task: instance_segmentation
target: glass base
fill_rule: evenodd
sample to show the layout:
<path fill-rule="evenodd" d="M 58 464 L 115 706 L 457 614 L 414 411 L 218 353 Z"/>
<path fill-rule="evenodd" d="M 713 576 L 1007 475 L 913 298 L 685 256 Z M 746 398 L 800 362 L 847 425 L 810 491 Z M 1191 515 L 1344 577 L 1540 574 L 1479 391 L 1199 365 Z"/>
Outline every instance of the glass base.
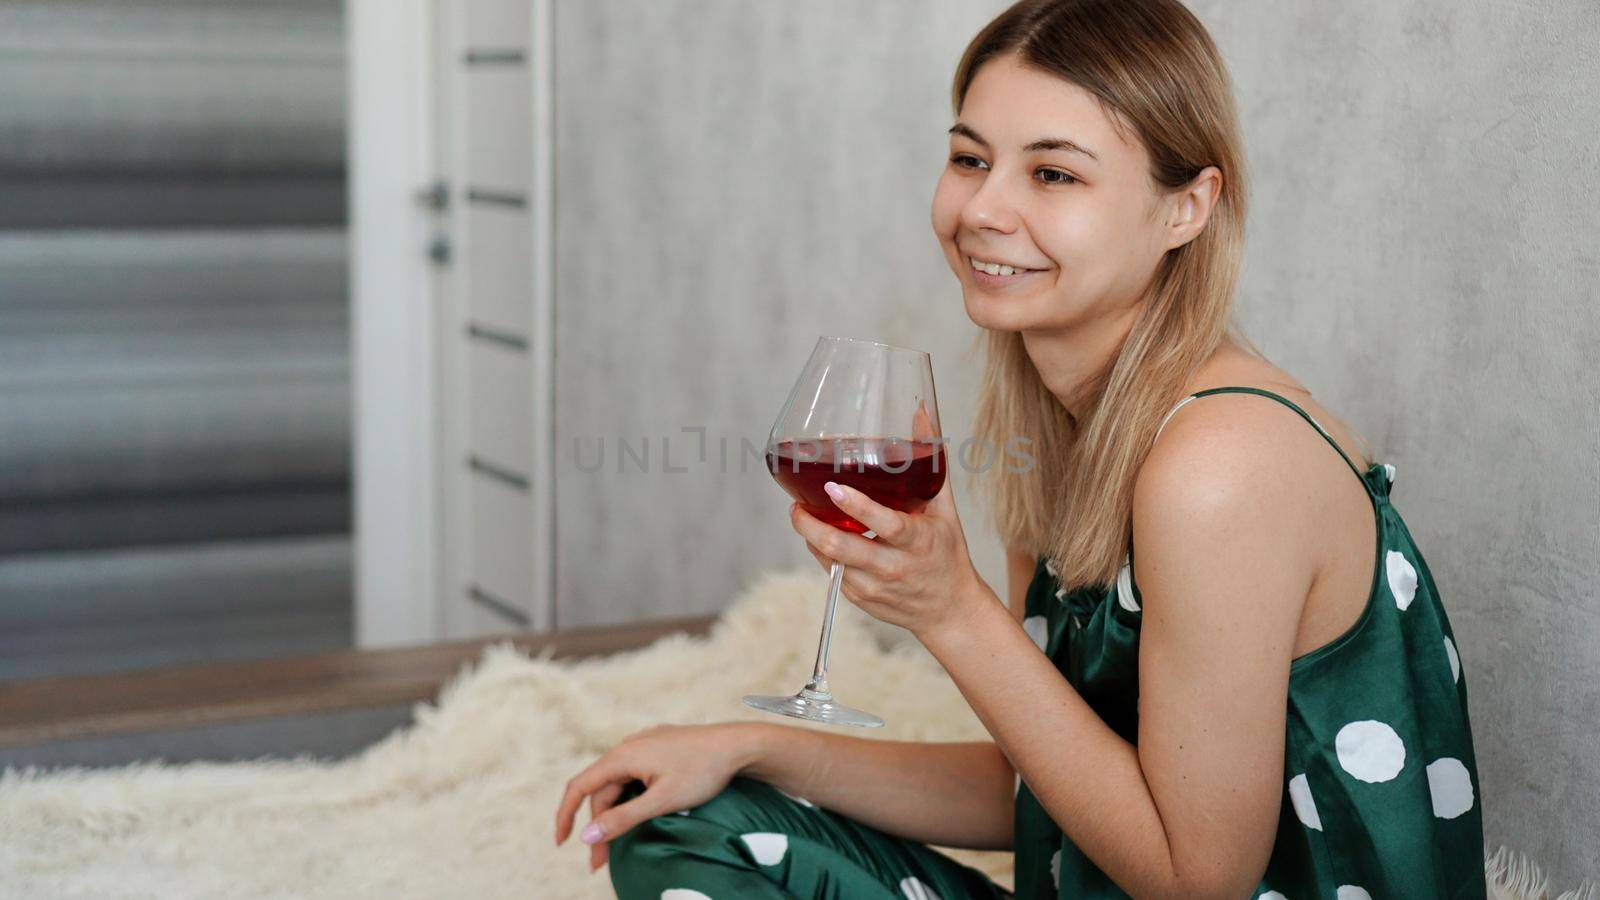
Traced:
<path fill-rule="evenodd" d="M 827 724 L 867 727 L 880 727 L 885 724 L 884 720 L 872 714 L 836 703 L 830 694 L 803 689 L 798 694 L 786 696 L 778 695 L 745 695 L 742 701 L 747 705 L 766 712 Z"/>

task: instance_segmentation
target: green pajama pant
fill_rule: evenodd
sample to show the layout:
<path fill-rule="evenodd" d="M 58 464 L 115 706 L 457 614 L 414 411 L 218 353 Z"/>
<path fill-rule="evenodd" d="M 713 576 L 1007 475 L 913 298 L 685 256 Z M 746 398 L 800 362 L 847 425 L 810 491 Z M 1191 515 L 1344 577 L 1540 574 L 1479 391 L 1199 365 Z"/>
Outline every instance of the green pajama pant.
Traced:
<path fill-rule="evenodd" d="M 940 900 L 1008 898 L 1012 895 L 980 872 L 918 842 L 898 838 L 787 795 L 765 782 L 738 776 L 715 798 L 693 809 L 652 818 L 613 839 L 609 851 L 610 876 L 619 900 Z M 627 801 L 645 789 L 638 780 L 628 783 L 617 802 Z"/>

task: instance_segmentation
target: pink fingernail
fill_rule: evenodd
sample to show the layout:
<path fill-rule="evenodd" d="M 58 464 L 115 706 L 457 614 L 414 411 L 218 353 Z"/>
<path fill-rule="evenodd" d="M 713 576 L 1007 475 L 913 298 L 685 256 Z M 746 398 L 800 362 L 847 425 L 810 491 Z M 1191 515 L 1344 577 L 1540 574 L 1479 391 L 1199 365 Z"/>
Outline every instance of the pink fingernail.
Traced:
<path fill-rule="evenodd" d="M 598 823 L 591 823 L 580 833 L 580 839 L 586 844 L 592 845 L 597 842 L 603 837 L 604 831 L 603 827 Z"/>
<path fill-rule="evenodd" d="M 837 502 L 843 499 L 844 493 L 840 486 L 831 481 L 825 483 L 824 488 L 831 499 Z"/>

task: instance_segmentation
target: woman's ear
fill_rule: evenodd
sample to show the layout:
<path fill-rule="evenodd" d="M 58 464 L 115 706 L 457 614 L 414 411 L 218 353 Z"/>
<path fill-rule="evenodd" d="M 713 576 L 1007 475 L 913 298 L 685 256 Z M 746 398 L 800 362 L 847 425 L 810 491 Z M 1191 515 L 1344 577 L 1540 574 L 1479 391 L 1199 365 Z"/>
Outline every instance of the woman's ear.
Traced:
<path fill-rule="evenodd" d="M 1191 180 L 1189 184 L 1171 196 L 1165 226 L 1167 234 L 1166 250 L 1182 246 L 1197 237 L 1203 230 L 1221 190 L 1222 180 L 1221 170 L 1214 166 L 1208 166 Z"/>

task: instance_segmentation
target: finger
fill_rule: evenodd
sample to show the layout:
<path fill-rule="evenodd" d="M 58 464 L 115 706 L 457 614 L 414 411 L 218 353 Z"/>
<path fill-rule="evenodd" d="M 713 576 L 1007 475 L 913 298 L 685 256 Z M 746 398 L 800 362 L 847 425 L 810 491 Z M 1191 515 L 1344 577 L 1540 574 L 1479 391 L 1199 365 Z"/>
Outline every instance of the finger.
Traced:
<path fill-rule="evenodd" d="M 818 552 L 831 561 L 848 566 L 872 566 L 875 555 L 883 549 L 875 546 L 872 540 L 836 527 L 821 521 L 801 507 L 797 507 L 791 514 L 791 522 L 796 531 Z"/>
<path fill-rule="evenodd" d="M 591 821 L 611 807 L 624 788 L 624 783 L 617 781 L 604 786 L 590 796 Z M 590 872 L 594 871 L 606 862 L 608 855 L 608 843 L 602 842 L 590 847 Z"/>
<path fill-rule="evenodd" d="M 557 846 L 563 843 L 569 832 L 572 825 L 570 807 L 575 810 L 577 804 L 572 801 L 575 796 L 581 802 L 582 794 L 577 793 L 576 777 L 568 782 L 558 803 L 555 815 L 555 826 L 554 830 L 555 842 Z"/>
<path fill-rule="evenodd" d="M 890 595 L 885 580 L 866 570 L 847 568 L 841 581 L 841 592 L 847 594 L 856 605 L 881 602 L 884 597 Z"/>
<path fill-rule="evenodd" d="M 662 793 L 654 788 L 660 784 L 659 779 L 655 784 L 647 787 L 645 791 L 627 802 L 607 809 L 592 820 L 591 825 L 598 824 L 602 830 L 596 846 L 610 841 L 641 823 L 661 813 L 661 804 L 657 798 Z"/>
<path fill-rule="evenodd" d="M 878 539 L 893 546 L 898 546 L 905 540 L 911 519 L 905 514 L 881 505 L 860 491 L 849 486 L 830 481 L 823 486 L 833 501 L 839 508 L 874 532 Z"/>
<path fill-rule="evenodd" d="M 831 571 L 832 561 L 822 554 L 813 546 L 809 543 L 805 543 L 808 551 L 819 564 L 824 571 Z"/>
<path fill-rule="evenodd" d="M 865 600 L 860 591 L 858 584 L 851 578 L 851 574 L 857 570 L 847 568 L 841 580 L 840 587 L 840 595 L 859 608 L 863 606 Z"/>
<path fill-rule="evenodd" d="M 935 440 L 939 437 L 939 429 L 934 423 L 925 401 L 921 401 L 913 416 L 912 427 L 912 440 L 924 440 L 928 441 Z"/>
<path fill-rule="evenodd" d="M 563 843 L 570 833 L 577 810 L 584 798 L 620 774 L 610 753 L 608 753 L 574 776 L 567 784 L 556 813 L 556 845 Z"/>
<path fill-rule="evenodd" d="M 940 490 L 929 503 L 927 511 L 941 517 L 947 517 L 958 520 L 951 480 L 947 476 Z"/>
<path fill-rule="evenodd" d="M 817 550 L 818 549 L 807 541 L 805 545 L 807 550 L 813 557 L 824 571 L 830 571 L 833 562 Z M 792 503 L 788 511 L 790 515 L 792 525 L 796 520 L 795 512 L 800 508 L 798 502 Z"/>

